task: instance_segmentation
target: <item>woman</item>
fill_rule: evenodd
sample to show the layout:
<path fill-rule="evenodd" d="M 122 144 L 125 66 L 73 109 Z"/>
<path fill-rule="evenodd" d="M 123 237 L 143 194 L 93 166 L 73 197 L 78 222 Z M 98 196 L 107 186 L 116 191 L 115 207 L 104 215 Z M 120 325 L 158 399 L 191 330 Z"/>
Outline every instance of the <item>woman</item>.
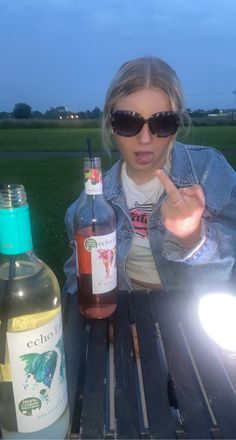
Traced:
<path fill-rule="evenodd" d="M 117 213 L 117 248 L 119 289 L 157 289 L 163 286 L 167 290 L 201 284 L 205 285 L 220 281 L 226 281 L 231 278 L 235 262 L 236 224 L 236 174 L 221 154 L 213 148 L 200 146 L 185 145 L 176 141 L 178 128 L 187 120 L 181 86 L 174 70 L 159 58 L 149 57 L 142 57 L 123 64 L 114 78 L 107 92 L 104 109 L 102 126 L 104 143 L 107 150 L 115 142 L 122 157 L 104 176 L 103 187 L 104 195 Z M 76 274 L 75 251 L 65 265 L 66 282 L 64 291 L 72 293 L 76 292 Z M 80 202 L 78 198 L 69 208 L 65 219 L 72 248 L 74 249 L 73 237 L 74 233 L 74 214 Z"/>

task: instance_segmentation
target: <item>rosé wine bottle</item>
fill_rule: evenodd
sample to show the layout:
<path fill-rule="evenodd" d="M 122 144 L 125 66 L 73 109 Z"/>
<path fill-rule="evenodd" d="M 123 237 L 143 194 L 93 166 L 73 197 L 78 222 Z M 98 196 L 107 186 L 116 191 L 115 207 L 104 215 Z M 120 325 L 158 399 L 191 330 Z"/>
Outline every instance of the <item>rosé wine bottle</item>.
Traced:
<path fill-rule="evenodd" d="M 78 297 L 80 312 L 88 318 L 101 319 L 110 316 L 115 310 L 117 306 L 117 275 L 116 252 L 116 220 L 115 213 L 111 206 L 105 199 L 103 195 L 102 182 L 101 161 L 99 157 L 84 158 L 85 196 L 76 213 L 75 220 L 75 240 L 77 252 L 77 265 Z"/>

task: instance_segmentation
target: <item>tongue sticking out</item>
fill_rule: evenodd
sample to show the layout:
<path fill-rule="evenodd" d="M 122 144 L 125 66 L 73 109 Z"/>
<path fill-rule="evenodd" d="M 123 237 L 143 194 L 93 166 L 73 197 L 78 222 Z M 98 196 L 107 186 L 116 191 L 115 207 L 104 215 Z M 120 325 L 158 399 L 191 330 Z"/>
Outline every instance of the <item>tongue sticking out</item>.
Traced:
<path fill-rule="evenodd" d="M 153 153 L 151 152 L 138 152 L 140 153 L 136 153 L 136 157 L 137 161 L 139 164 L 143 164 L 143 165 L 147 164 L 151 162 L 153 158 Z"/>

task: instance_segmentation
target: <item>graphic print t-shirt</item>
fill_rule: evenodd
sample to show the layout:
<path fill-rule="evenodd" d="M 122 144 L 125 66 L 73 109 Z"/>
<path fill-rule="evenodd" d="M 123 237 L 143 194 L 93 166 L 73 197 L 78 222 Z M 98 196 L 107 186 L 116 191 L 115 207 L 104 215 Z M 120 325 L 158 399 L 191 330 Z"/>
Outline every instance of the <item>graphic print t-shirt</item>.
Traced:
<path fill-rule="evenodd" d="M 154 203 L 156 203 L 163 191 L 163 186 L 157 177 L 155 177 L 146 183 L 139 185 L 134 182 L 127 174 L 126 169 L 126 163 L 124 162 L 122 166 L 121 174 L 121 178 L 131 219 L 134 227 L 135 233 L 127 259 L 126 268 L 128 275 L 134 280 L 142 282 L 157 284 L 161 283 L 160 278 L 155 265 L 150 247 L 147 225 L 148 219 L 152 211 Z M 166 170 L 171 167 L 169 163 L 165 167 Z"/>

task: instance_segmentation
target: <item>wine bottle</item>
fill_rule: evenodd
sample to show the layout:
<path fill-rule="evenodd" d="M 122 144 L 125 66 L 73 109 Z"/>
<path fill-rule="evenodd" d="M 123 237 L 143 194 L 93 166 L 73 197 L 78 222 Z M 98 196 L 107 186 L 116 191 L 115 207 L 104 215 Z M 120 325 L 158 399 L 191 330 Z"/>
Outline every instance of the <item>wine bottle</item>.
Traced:
<path fill-rule="evenodd" d="M 60 439 L 66 438 L 69 424 L 69 414 L 62 329 L 60 294 L 59 285 L 55 275 L 49 267 L 37 257 L 32 249 L 32 241 L 29 211 L 24 185 L 6 185 L 0 189 L 0 422 L 3 439 L 47 439 L 51 438 Z"/>
<path fill-rule="evenodd" d="M 76 213 L 75 218 L 75 237 L 77 260 L 78 299 L 80 312 L 88 318 L 101 319 L 107 317 L 113 313 L 117 306 L 117 275 L 116 252 L 116 219 L 114 210 L 111 206 L 105 199 L 103 195 L 102 181 L 101 162 L 100 157 L 91 157 L 84 160 L 85 196 Z"/>

